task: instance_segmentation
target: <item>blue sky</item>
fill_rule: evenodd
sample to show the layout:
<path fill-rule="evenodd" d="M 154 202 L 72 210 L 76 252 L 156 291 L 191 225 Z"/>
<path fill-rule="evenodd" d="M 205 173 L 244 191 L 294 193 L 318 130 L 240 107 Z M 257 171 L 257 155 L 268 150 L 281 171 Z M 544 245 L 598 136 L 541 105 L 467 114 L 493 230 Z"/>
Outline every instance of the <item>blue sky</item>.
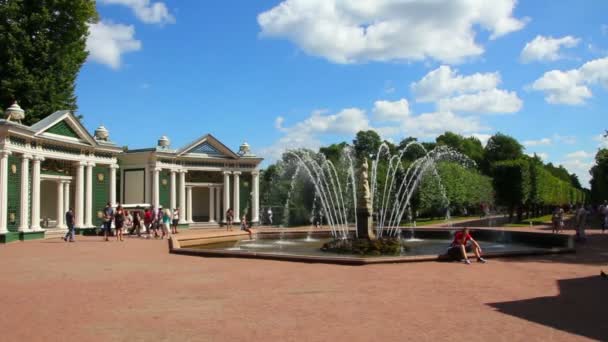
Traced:
<path fill-rule="evenodd" d="M 160 135 L 167 135 L 177 148 L 209 132 L 235 150 L 246 140 L 257 154 L 273 161 L 287 147 L 312 147 L 351 139 L 358 129 L 375 129 L 386 139 L 397 142 L 410 134 L 426 141 L 447 130 L 484 139 L 498 130 L 525 142 L 527 153 L 535 153 L 578 174 L 585 185 L 596 148 L 608 145 L 599 135 L 608 127 L 608 14 L 608 2 L 601 0 L 575 1 L 452 0 L 420 1 L 380 0 L 344 1 L 336 0 L 212 1 L 97 0 L 101 21 L 92 27 L 88 45 L 91 55 L 79 74 L 77 89 L 79 109 L 91 131 L 103 122 L 117 143 L 135 148 L 153 146 Z"/>

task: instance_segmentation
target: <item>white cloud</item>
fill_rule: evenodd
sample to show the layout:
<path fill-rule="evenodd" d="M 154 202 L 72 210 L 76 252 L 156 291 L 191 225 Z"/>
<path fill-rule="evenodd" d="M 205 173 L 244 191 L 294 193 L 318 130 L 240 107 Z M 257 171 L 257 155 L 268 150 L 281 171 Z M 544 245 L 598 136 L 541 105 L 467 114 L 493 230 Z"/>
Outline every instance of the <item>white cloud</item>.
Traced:
<path fill-rule="evenodd" d="M 552 138 L 552 140 L 556 142 L 557 143 L 561 143 L 571 145 L 576 143 L 576 137 L 572 136 L 563 136 L 558 134 L 554 134 Z"/>
<path fill-rule="evenodd" d="M 526 44 L 520 55 L 522 61 L 526 63 L 536 61 L 554 61 L 564 57 L 560 53 L 560 48 L 572 48 L 578 45 L 580 39 L 570 36 L 565 36 L 561 38 L 546 37 L 544 36 L 538 35 L 531 41 Z"/>
<path fill-rule="evenodd" d="M 595 137 L 594 138 L 595 141 L 599 142 L 599 148 L 608 148 L 608 137 L 602 134 L 599 135 Z"/>
<path fill-rule="evenodd" d="M 548 103 L 555 104 L 562 104 L 575 105 L 582 104 L 588 99 L 592 97 L 592 93 L 589 86 L 599 84 L 608 88 L 608 57 L 587 62 L 577 69 L 572 69 L 567 71 L 553 70 L 547 72 L 533 83 L 531 89 L 545 92 L 545 99 Z"/>
<path fill-rule="evenodd" d="M 594 154 L 581 150 L 570 153 L 566 154 L 566 158 L 569 159 L 585 159 L 592 158 Z"/>
<path fill-rule="evenodd" d="M 142 46 L 141 42 L 135 38 L 135 30 L 133 26 L 127 25 L 108 23 L 102 21 L 89 26 L 89 36 L 86 44 L 86 48 L 89 53 L 89 58 L 93 61 L 107 65 L 114 69 L 120 68 L 122 55 L 126 53 L 140 50 Z"/>
<path fill-rule="evenodd" d="M 438 102 L 439 111 L 452 111 L 462 113 L 514 113 L 519 111 L 523 105 L 523 101 L 518 97 L 516 93 L 497 89 L 492 89 L 473 94 L 465 94 L 454 97 L 442 99 Z"/>
<path fill-rule="evenodd" d="M 488 129 L 480 123 L 479 119 L 475 117 L 465 117 L 459 116 L 451 112 L 435 112 L 431 113 L 426 113 L 416 116 L 411 116 L 404 120 L 401 126 L 401 129 L 405 136 L 413 136 L 423 138 L 432 138 L 444 133 L 446 131 L 462 134 L 472 134 L 475 132 L 484 131 Z"/>
<path fill-rule="evenodd" d="M 452 70 L 450 66 L 443 65 L 429 72 L 419 81 L 411 84 L 411 88 L 416 98 L 416 102 L 433 102 L 446 97 L 456 94 L 463 94 L 495 89 L 501 81 L 499 72 L 491 73 L 477 73 L 466 76 L 459 75 L 457 70 Z"/>
<path fill-rule="evenodd" d="M 385 122 L 387 121 L 398 122 L 402 121 L 410 115 L 410 110 L 408 101 L 406 99 L 403 99 L 393 102 L 381 100 L 382 101 L 376 101 L 374 105 L 374 119 L 378 121 Z"/>
<path fill-rule="evenodd" d="M 164 2 L 155 2 L 153 3 L 149 0 L 100 0 L 101 3 L 106 4 L 122 5 L 131 8 L 137 18 L 145 23 L 152 24 L 163 24 L 174 23 L 175 19 Z"/>
<path fill-rule="evenodd" d="M 437 102 L 438 112 L 477 113 L 513 113 L 518 111 L 523 107 L 523 102 L 514 91 L 506 91 L 497 88 L 501 81 L 499 72 L 489 73 L 477 73 L 470 75 L 459 75 L 458 70 L 454 70 L 449 66 L 443 65 L 431 71 L 418 81 L 411 84 L 411 88 L 418 102 Z"/>
<path fill-rule="evenodd" d="M 552 145 L 553 142 L 552 139 L 548 138 L 541 138 L 543 139 L 535 140 L 529 140 L 523 141 L 523 145 L 527 147 L 541 146 L 545 146 Z"/>
<path fill-rule="evenodd" d="M 491 40 L 525 27 L 525 21 L 512 16 L 517 0 L 437 0 L 433 1 L 419 0 L 344 1 L 340 0 L 285 0 L 273 8 L 258 15 L 257 21 L 260 26 L 262 36 L 284 38 L 290 40 L 308 54 L 322 57 L 337 63 L 398 60 L 418 61 L 428 59 L 449 62 L 458 62 L 464 59 L 481 55 L 484 50 L 475 39 L 477 30 L 483 29 L 491 32 Z"/>

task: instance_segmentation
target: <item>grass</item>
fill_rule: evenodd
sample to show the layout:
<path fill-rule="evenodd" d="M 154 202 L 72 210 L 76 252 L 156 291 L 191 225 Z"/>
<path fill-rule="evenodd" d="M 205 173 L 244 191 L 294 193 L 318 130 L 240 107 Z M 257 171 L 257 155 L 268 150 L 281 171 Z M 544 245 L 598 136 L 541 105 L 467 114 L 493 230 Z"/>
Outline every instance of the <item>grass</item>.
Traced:
<path fill-rule="evenodd" d="M 446 223 L 446 219 L 440 219 L 422 218 L 418 218 L 416 221 L 416 227 L 428 226 L 431 225 L 438 224 L 442 224 Z M 457 222 L 469 220 L 473 220 L 478 219 L 478 217 L 472 216 L 454 216 L 456 217 L 451 217 L 450 222 Z M 413 226 L 413 222 L 412 224 L 404 224 L 400 225 L 403 226 L 408 227 Z"/>
<path fill-rule="evenodd" d="M 551 225 L 552 223 L 552 215 L 550 214 L 548 215 L 541 216 L 537 217 L 534 217 L 529 219 L 525 219 L 517 223 L 512 223 L 506 224 L 503 226 L 508 227 L 526 227 L 540 225 Z M 564 221 L 570 220 L 571 216 L 572 215 L 564 215 Z"/>

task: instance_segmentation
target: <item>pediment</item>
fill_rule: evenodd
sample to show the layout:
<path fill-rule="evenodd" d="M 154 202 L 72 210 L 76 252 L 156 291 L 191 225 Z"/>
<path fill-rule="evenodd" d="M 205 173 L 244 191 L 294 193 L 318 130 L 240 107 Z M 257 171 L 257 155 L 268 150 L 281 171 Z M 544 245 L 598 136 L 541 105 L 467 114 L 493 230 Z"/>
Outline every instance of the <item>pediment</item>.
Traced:
<path fill-rule="evenodd" d="M 209 134 L 206 135 L 183 148 L 178 152 L 178 156 L 185 156 L 189 155 L 196 156 L 201 156 L 218 158 L 222 158 L 237 159 L 238 155 L 236 154 L 218 140 Z"/>
<path fill-rule="evenodd" d="M 60 111 L 54 113 L 35 124 L 30 127 L 36 131 L 35 135 L 45 137 L 72 142 L 80 142 L 95 146 L 96 142 L 79 120 L 74 117 L 69 111 Z"/>

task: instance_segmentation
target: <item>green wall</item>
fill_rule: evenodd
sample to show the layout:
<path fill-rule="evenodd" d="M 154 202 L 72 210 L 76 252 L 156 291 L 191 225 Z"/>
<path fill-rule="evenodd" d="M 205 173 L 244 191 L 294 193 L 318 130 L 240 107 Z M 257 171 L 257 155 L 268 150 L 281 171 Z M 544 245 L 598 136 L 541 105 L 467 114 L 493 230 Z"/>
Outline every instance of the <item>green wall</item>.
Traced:
<path fill-rule="evenodd" d="M 97 166 L 93 168 L 93 224 L 98 228 L 102 223 L 102 218 L 100 218 L 98 213 L 103 211 L 107 202 L 109 201 L 109 187 L 110 183 L 109 174 L 109 168 L 106 166 Z M 103 180 L 100 180 L 99 174 L 103 174 Z"/>
<path fill-rule="evenodd" d="M 166 170 L 160 171 L 159 182 L 159 204 L 164 208 L 170 208 L 170 171 Z"/>
<path fill-rule="evenodd" d="M 8 203 L 7 226 L 9 231 L 17 231 L 20 224 L 20 211 L 21 189 L 21 158 L 16 156 L 9 156 L 8 161 Z M 14 220 L 10 220 L 12 215 L 14 215 Z"/>
<path fill-rule="evenodd" d="M 47 130 L 47 132 L 59 135 L 61 135 L 69 137 L 79 138 L 78 134 L 64 121 L 61 121 L 56 124 Z"/>

